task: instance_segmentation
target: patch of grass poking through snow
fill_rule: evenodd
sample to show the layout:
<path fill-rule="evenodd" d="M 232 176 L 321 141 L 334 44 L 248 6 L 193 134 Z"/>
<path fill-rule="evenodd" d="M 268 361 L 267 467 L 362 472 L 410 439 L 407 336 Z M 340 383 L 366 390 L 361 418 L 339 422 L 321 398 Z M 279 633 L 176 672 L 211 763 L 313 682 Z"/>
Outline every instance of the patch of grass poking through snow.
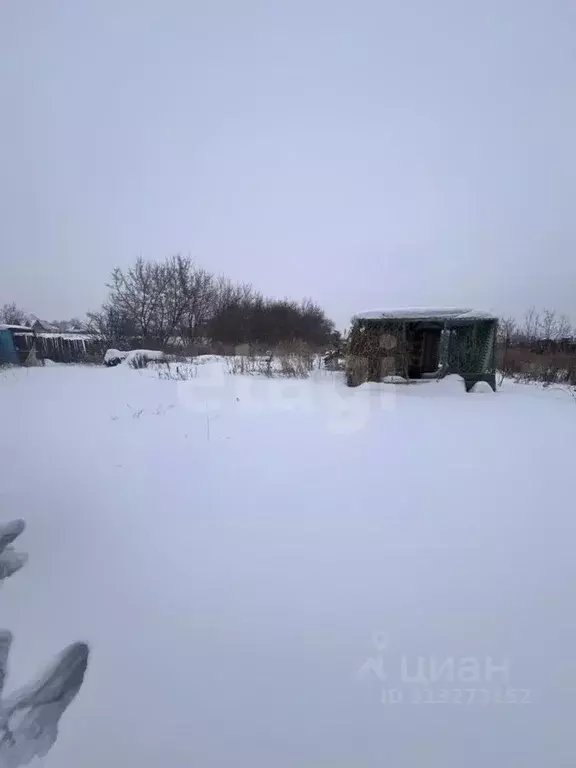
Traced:
<path fill-rule="evenodd" d="M 198 376 L 198 364 L 191 360 L 182 357 L 182 360 L 174 361 L 166 361 L 157 365 L 158 378 L 163 380 L 186 381 L 194 379 Z"/>
<path fill-rule="evenodd" d="M 228 373 L 234 375 L 258 375 L 270 378 L 287 378 L 304 379 L 309 377 L 315 366 L 316 356 L 308 345 L 300 342 L 291 342 L 282 345 L 264 355 L 258 355 L 252 354 L 235 356 L 226 358 L 226 368 Z"/>
<path fill-rule="evenodd" d="M 247 355 L 242 355 L 225 358 L 227 373 L 234 375 L 260 375 L 272 378 L 274 375 L 273 363 L 274 359 L 273 353 L 267 356 Z"/>

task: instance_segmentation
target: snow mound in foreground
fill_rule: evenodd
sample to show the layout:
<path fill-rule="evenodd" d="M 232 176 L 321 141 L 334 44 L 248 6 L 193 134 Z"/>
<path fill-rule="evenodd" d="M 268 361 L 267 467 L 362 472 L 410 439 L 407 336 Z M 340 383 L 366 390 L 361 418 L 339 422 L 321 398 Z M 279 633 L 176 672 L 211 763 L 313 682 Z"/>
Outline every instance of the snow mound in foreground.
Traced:
<path fill-rule="evenodd" d="M 493 394 L 493 391 L 491 387 L 486 381 L 480 381 L 475 384 L 470 391 L 472 393 L 489 394 Z"/>
<path fill-rule="evenodd" d="M 115 349 L 108 349 L 104 356 L 104 364 L 109 366 L 116 365 L 126 358 L 129 352 Z"/>
<path fill-rule="evenodd" d="M 104 364 L 108 366 L 115 366 L 122 362 L 135 367 L 144 366 L 148 362 L 165 360 L 167 356 L 163 352 L 155 350 L 140 349 L 127 351 L 114 349 L 110 349 L 106 351 L 104 358 Z"/>
<path fill-rule="evenodd" d="M 125 364 L 132 365 L 144 364 L 148 362 L 165 360 L 167 356 L 162 351 L 152 350 L 141 349 L 137 350 L 131 350 L 125 355 L 124 362 Z"/>

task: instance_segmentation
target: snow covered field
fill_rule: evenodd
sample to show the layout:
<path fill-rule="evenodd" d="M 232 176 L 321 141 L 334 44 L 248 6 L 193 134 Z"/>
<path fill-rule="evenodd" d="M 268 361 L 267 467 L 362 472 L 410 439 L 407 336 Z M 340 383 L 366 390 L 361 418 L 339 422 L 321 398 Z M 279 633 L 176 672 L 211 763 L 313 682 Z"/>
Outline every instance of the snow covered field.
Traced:
<path fill-rule="evenodd" d="M 567 393 L 507 383 L 501 392 L 464 394 L 460 381 L 346 389 L 338 374 L 316 372 L 309 381 L 226 376 L 221 360 L 207 359 L 188 382 L 161 379 L 157 371 L 58 365 L 0 373 L 0 517 L 24 517 L 29 525 L 19 544 L 31 556 L 27 567 L 5 584 L 0 595 L 0 624 L 15 632 L 8 689 L 25 681 L 66 644 L 85 639 L 93 650 L 84 686 L 62 720 L 59 740 L 43 763 L 54 768 L 245 768 L 425 768 L 574 766 L 576 705 L 576 576 L 574 495 L 576 403 Z"/>

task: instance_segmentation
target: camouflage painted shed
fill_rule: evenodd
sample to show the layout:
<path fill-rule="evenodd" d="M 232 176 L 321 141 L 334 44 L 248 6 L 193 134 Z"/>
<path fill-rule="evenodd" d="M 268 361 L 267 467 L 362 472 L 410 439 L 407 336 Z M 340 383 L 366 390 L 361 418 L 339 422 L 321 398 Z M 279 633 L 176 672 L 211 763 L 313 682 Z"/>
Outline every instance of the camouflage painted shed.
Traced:
<path fill-rule="evenodd" d="M 468 392 L 478 381 L 487 381 L 495 392 L 495 354 L 498 319 L 486 312 L 460 308 L 409 308 L 405 309 L 377 310 L 359 313 L 353 317 L 348 344 L 346 368 L 348 386 L 357 386 L 366 381 L 381 381 L 384 377 L 396 376 L 408 381 L 412 379 L 439 378 L 451 373 L 461 374 Z"/>

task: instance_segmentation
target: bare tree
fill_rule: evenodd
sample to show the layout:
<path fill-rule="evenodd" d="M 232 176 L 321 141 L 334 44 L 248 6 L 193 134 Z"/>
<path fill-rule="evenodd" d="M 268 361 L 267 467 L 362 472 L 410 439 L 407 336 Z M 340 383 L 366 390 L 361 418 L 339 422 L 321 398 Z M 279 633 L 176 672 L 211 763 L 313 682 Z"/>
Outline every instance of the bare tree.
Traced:
<path fill-rule="evenodd" d="M 112 307 L 105 305 L 101 312 L 92 313 L 88 313 L 87 317 L 88 321 L 87 325 L 88 331 L 102 337 L 106 344 L 113 347 L 122 349 L 130 345 L 130 340 L 137 335 L 135 326 L 132 320 L 125 312 L 119 311 Z"/>
<path fill-rule="evenodd" d="M 541 337 L 546 341 L 554 340 L 556 337 L 557 322 L 555 310 L 546 309 L 543 311 L 540 329 L 541 331 Z"/>
<path fill-rule="evenodd" d="M 216 299 L 216 284 L 212 275 L 196 266 L 190 258 L 178 255 L 161 262 L 146 262 L 141 258 L 128 270 L 117 269 L 112 272 L 109 296 L 100 313 L 94 313 L 90 316 L 92 325 L 102 328 L 115 329 L 116 336 L 120 326 L 131 327 L 131 335 L 139 338 L 141 342 L 162 347 L 173 341 L 193 342 L 213 312 Z"/>
<path fill-rule="evenodd" d="M 171 313 L 167 293 L 171 276 L 168 263 L 145 262 L 142 258 L 138 258 L 135 264 L 125 272 L 118 267 L 112 272 L 109 297 L 103 308 L 104 312 L 111 313 L 128 318 L 134 324 L 136 333 L 144 342 L 164 340 Z"/>
<path fill-rule="evenodd" d="M 191 266 L 186 275 L 185 289 L 186 293 L 186 302 L 178 326 L 181 337 L 189 344 L 195 343 L 206 327 L 208 322 L 214 313 L 217 299 L 218 284 L 213 275 L 202 269 Z"/>
<path fill-rule="evenodd" d="M 517 332 L 517 321 L 511 316 L 499 319 L 498 330 L 498 339 L 499 343 L 505 344 L 509 345 Z"/>
<path fill-rule="evenodd" d="M 26 313 L 14 303 L 6 303 L 0 310 L 0 322 L 11 325 L 26 325 L 28 321 L 28 318 Z"/>
<path fill-rule="evenodd" d="M 558 319 L 558 339 L 571 339 L 574 332 L 570 319 L 567 314 L 562 313 Z"/>
<path fill-rule="evenodd" d="M 559 315 L 557 322 L 556 329 L 556 340 L 570 339 L 573 333 L 573 329 L 569 317 L 564 313 Z"/>
<path fill-rule="evenodd" d="M 542 318 L 541 331 L 541 335 L 544 340 L 548 342 L 559 342 L 560 340 L 570 338 L 572 333 L 572 329 L 570 321 L 566 314 L 557 315 L 554 310 L 544 310 Z"/>
<path fill-rule="evenodd" d="M 111 277 L 111 283 L 107 286 L 110 290 L 110 295 L 108 301 L 104 306 L 105 310 L 114 311 L 120 314 L 124 314 L 131 319 L 135 326 L 138 334 L 145 339 L 149 338 L 154 308 L 160 297 L 153 291 L 153 284 L 157 265 L 144 262 L 143 258 L 138 258 L 134 266 L 125 273 L 120 267 L 114 270 Z"/>
<path fill-rule="evenodd" d="M 508 372 L 509 362 L 509 352 L 511 344 L 518 333 L 516 320 L 511 316 L 499 320 L 498 327 L 498 336 L 497 340 L 501 356 L 501 361 L 500 365 L 503 372 L 499 385 L 501 385 L 503 377 Z"/>
<path fill-rule="evenodd" d="M 531 306 L 527 311 L 524 318 L 524 323 L 521 329 L 521 333 L 528 342 L 532 343 L 540 337 L 541 331 L 541 321 L 540 316 L 535 307 Z"/>
<path fill-rule="evenodd" d="M 167 344 L 175 334 L 187 305 L 188 297 L 188 285 L 190 273 L 193 267 L 189 259 L 185 259 L 180 256 L 176 256 L 157 266 L 153 274 L 153 292 L 157 297 L 151 317 L 150 335 L 160 347 Z"/>
<path fill-rule="evenodd" d="M 308 299 L 300 304 L 287 299 L 277 300 L 266 299 L 249 284 L 236 284 L 224 277 L 217 277 L 198 267 L 191 259 L 177 255 L 162 262 L 146 262 L 140 257 L 128 271 L 118 268 L 113 271 L 109 285 L 109 295 L 100 312 L 89 315 L 91 327 L 103 334 L 107 340 L 133 337 L 131 342 L 161 348 L 174 343 L 193 344 L 202 336 L 226 344 L 260 343 L 270 345 L 299 340 L 318 346 L 329 346 L 335 327 L 319 306 Z"/>

